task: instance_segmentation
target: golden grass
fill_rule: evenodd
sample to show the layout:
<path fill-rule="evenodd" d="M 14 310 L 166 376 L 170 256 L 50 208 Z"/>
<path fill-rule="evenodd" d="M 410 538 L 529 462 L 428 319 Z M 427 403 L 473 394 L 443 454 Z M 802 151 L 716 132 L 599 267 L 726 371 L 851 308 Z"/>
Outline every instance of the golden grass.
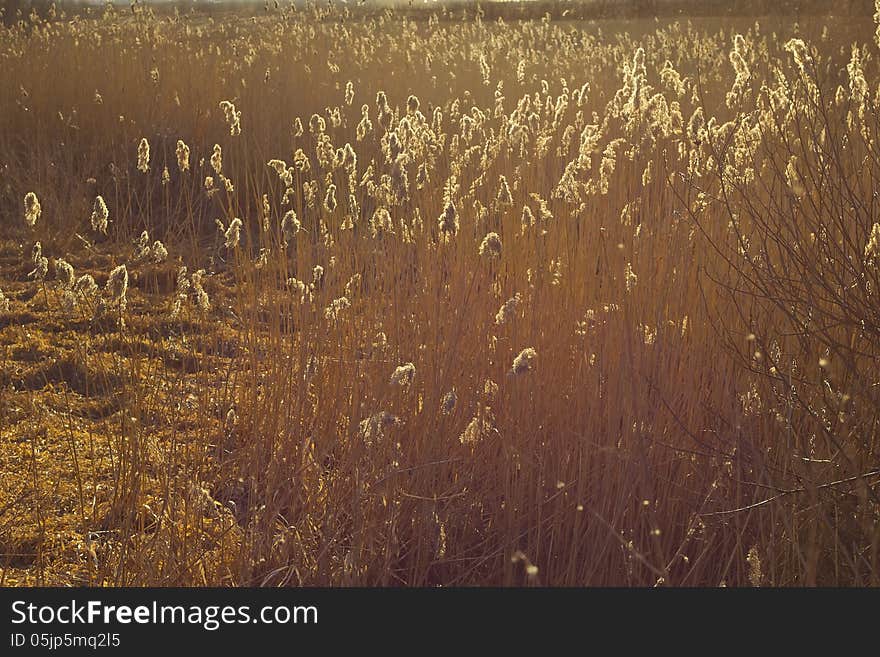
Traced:
<path fill-rule="evenodd" d="M 877 45 L 870 29 L 816 32 L 781 21 L 773 34 L 752 23 L 489 21 L 462 12 L 408 15 L 321 9 L 271 11 L 264 17 L 157 16 L 139 8 L 94 19 L 26 21 L 0 33 L 0 230 L 0 584 L 123 585 L 876 585 L 880 580 L 878 309 L 877 184 L 880 180 Z"/>

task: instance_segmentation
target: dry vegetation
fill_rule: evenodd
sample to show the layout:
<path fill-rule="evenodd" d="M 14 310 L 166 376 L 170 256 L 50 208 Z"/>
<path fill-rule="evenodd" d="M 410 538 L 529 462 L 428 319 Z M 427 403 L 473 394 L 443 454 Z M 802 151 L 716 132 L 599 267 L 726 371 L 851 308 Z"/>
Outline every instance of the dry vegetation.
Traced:
<path fill-rule="evenodd" d="M 23 21 L 0 31 L 0 579 L 3 585 L 877 585 L 880 581 L 880 261 L 878 44 L 872 26 L 814 31 L 789 23 L 770 33 L 757 23 L 490 21 L 464 12 L 409 15 L 321 9 L 269 11 L 264 17 L 157 16 L 137 8 L 86 18 Z"/>

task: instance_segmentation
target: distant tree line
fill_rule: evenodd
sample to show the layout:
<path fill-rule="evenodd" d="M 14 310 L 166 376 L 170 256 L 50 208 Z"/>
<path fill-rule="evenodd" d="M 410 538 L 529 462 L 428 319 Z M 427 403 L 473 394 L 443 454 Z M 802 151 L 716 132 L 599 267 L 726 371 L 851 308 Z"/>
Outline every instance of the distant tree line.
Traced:
<path fill-rule="evenodd" d="M 79 9 L 81 10 L 87 7 L 99 7 L 104 4 L 103 0 L 0 0 L 0 23 L 8 24 L 27 19 L 33 11 L 42 17 L 47 17 L 53 4 L 58 10 L 65 9 L 69 14 L 71 10 Z M 117 0 L 115 3 L 117 7 L 125 8 Z"/>
<path fill-rule="evenodd" d="M 526 3 L 494 2 L 480 3 L 486 18 L 496 18 L 500 16 L 539 17 L 548 13 L 553 17 L 561 17 L 564 13 L 569 19 L 610 17 L 621 18 L 631 17 L 672 16 L 743 16 L 817 14 L 830 14 L 850 16 L 871 16 L 874 11 L 874 0 L 534 0 Z M 449 4 L 459 6 L 476 4 L 465 0 L 452 0 Z"/>
<path fill-rule="evenodd" d="M 25 18 L 34 10 L 42 14 L 47 10 L 50 3 L 43 0 L 3 0 L 0 4 L 0 10 L 4 11 L 3 18 L 3 22 L 9 24 L 21 18 Z"/>
<path fill-rule="evenodd" d="M 728 16 L 811 14 L 833 13 L 837 15 L 870 16 L 874 10 L 874 0 L 533 0 L 521 3 L 461 0 L 446 0 L 450 7 L 475 9 L 478 4 L 485 17 L 536 18 L 549 13 L 551 17 L 583 18 L 667 16 L 683 15 L 698 16 Z M 76 0 L 0 0 L 1 21 L 8 24 L 28 17 L 34 11 L 44 17 L 52 4 L 67 9 L 85 6 Z M 390 5 L 398 7 L 405 13 L 419 13 L 426 10 L 402 0 L 368 0 L 360 9 L 368 11 L 382 9 Z M 183 0 L 179 5 L 190 7 L 194 5 L 193 0 Z M 254 7 L 263 7 L 263 0 L 250 0 Z M 293 0 L 298 4 L 305 4 L 307 0 Z M 285 6 L 291 0 L 281 0 Z M 319 0 L 318 4 L 325 4 L 327 0 Z"/>

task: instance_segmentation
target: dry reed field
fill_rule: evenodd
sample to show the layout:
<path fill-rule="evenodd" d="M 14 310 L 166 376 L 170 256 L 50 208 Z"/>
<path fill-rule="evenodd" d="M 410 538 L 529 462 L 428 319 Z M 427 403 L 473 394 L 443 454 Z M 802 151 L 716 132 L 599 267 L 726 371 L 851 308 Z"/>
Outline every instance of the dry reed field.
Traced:
<path fill-rule="evenodd" d="M 157 13 L 138 5 L 83 14 L 22 17 L 0 33 L 0 584 L 131 586 L 524 586 L 877 586 L 880 577 L 880 29 L 868 12 L 862 21 L 649 20 L 491 19 L 475 7 L 369 11 L 343 6 L 282 7 L 246 14 Z"/>

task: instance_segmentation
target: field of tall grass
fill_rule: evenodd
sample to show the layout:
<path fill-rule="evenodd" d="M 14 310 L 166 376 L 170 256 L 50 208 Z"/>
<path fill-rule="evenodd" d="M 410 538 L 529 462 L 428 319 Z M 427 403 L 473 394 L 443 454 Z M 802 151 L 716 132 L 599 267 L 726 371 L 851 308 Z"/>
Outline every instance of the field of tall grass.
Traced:
<path fill-rule="evenodd" d="M 84 15 L 23 19 L 0 32 L 0 585 L 209 585 L 877 586 L 880 582 L 880 34 L 872 20 L 805 24 L 743 20 L 489 20 L 476 8 L 402 13 L 327 7 L 272 8 L 258 15 L 156 14 L 139 6 Z"/>

